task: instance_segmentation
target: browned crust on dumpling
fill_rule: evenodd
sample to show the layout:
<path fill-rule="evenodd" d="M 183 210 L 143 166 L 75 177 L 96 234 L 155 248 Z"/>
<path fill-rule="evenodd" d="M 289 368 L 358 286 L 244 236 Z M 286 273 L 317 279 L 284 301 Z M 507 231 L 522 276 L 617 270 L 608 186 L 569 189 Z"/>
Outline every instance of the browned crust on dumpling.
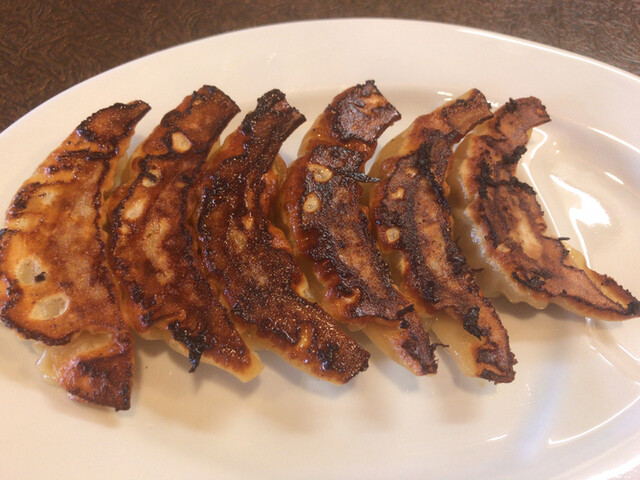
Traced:
<path fill-rule="evenodd" d="M 371 213 L 379 244 L 391 262 L 401 291 L 413 304 L 423 318 L 444 313 L 450 320 L 437 318 L 433 325 L 436 334 L 444 321 L 451 321 L 459 335 L 470 335 L 478 341 L 466 341 L 473 364 L 471 374 L 496 382 L 509 382 L 513 380 L 515 359 L 510 349 L 507 333 L 491 303 L 483 296 L 465 259 L 455 242 L 452 231 L 452 220 L 446 195 L 444 182 L 454 144 L 476 125 L 491 115 L 485 98 L 478 90 L 472 90 L 453 102 L 415 120 L 408 129 L 393 140 L 383 149 L 373 168 L 374 175 L 380 175 L 382 181 L 373 187 L 371 197 Z"/>
<path fill-rule="evenodd" d="M 132 177 L 131 183 L 121 186 L 125 191 L 115 195 L 123 197 L 112 213 L 109 246 L 112 262 L 125 291 L 123 304 L 126 321 L 142 336 L 164 338 L 175 348 L 189 357 L 192 372 L 202 360 L 225 369 L 244 380 L 250 379 L 260 371 L 262 365 L 253 355 L 232 324 L 216 293 L 212 291 L 206 279 L 196 252 L 196 243 L 188 221 L 191 215 L 192 185 L 212 146 L 239 109 L 229 97 L 215 87 L 205 86 L 184 99 L 177 108 L 167 113 L 151 134 L 137 149 L 132 158 L 126 175 Z"/>
<path fill-rule="evenodd" d="M 129 408 L 133 359 L 132 336 L 123 322 L 106 257 L 104 223 L 105 217 L 104 196 L 112 187 L 117 162 L 126 151 L 135 126 L 149 108 L 143 101 L 126 104 L 117 104 L 97 112 L 84 121 L 40 166 L 18 191 L 7 212 L 6 227 L 0 234 L 0 278 L 5 289 L 0 292 L 0 315 L 3 322 L 26 338 L 39 341 L 55 352 L 57 345 L 67 344 L 82 332 L 104 337 L 96 349 L 81 345 L 59 361 L 52 376 L 74 396 L 95 403 L 121 409 Z"/>
<path fill-rule="evenodd" d="M 368 160 L 373 154 L 377 146 L 377 141 L 387 128 L 401 118 L 400 113 L 380 92 L 372 79 L 366 82 L 347 89 L 335 97 L 325 110 L 316 120 L 302 141 L 299 152 L 300 156 L 312 151 L 316 145 L 332 145 L 341 146 L 350 150 L 361 152 Z"/>
<path fill-rule="evenodd" d="M 417 375 L 435 373 L 437 366 L 429 338 L 412 306 L 393 286 L 388 267 L 383 260 L 369 231 L 367 216 L 360 206 L 361 182 L 374 181 L 362 173 L 364 165 L 376 149 L 378 137 L 401 116 L 370 80 L 364 85 L 356 85 L 339 94 L 318 118 L 303 140 L 301 150 L 302 156 L 289 167 L 281 193 L 279 211 L 299 262 L 308 268 L 316 296 L 324 308 L 336 319 L 352 328 L 361 329 L 390 357 Z"/>
<path fill-rule="evenodd" d="M 516 177 L 517 164 L 526 149 L 529 129 L 549 121 L 545 108 L 537 98 L 530 97 L 508 101 L 481 130 L 470 138 L 461 152 L 460 164 L 456 170 L 466 204 L 465 216 L 473 222 L 485 261 L 495 265 L 494 271 L 506 285 L 506 295 L 512 299 L 523 300 L 541 308 L 551 301 L 579 314 L 606 320 L 619 320 L 639 316 L 640 304 L 633 295 L 608 276 L 590 270 L 581 255 L 567 247 L 561 239 L 549 236 L 542 211 L 533 188 Z"/>
<path fill-rule="evenodd" d="M 324 310 L 304 297 L 306 280 L 296 263 L 283 233 L 270 222 L 268 215 L 280 181 L 279 172 L 283 167 L 276 159 L 281 144 L 305 118 L 288 104 L 283 93 L 274 89 L 260 98 L 256 109 L 247 116 L 240 127 L 226 139 L 222 147 L 216 151 L 202 175 L 204 188 L 203 198 L 197 225 L 204 258 L 212 281 L 221 289 L 237 324 L 251 340 L 276 352 L 301 370 L 334 383 L 344 383 L 367 368 L 368 353 L 340 329 Z"/>
<path fill-rule="evenodd" d="M 389 270 L 368 230 L 368 218 L 359 206 L 361 190 L 359 182 L 365 178 L 360 169 L 364 159 L 361 154 L 341 147 L 319 145 L 309 154 L 297 160 L 290 168 L 282 190 L 284 203 L 299 260 L 313 265 L 315 291 L 323 307 L 335 318 L 353 328 L 364 328 L 365 333 L 376 332 L 376 338 L 371 338 L 388 354 L 393 352 L 392 356 L 417 375 L 435 372 L 437 367 L 429 338 L 416 315 L 412 305 L 399 294 L 392 284 Z"/>
<path fill-rule="evenodd" d="M 70 362 L 65 363 L 57 372 L 59 384 L 75 399 L 93 404 L 113 407 L 117 410 L 126 410 L 130 408 L 130 400 L 132 384 L 133 370 L 131 357 L 134 348 L 130 333 L 126 332 L 115 335 L 112 343 L 86 353 L 80 353 Z"/>

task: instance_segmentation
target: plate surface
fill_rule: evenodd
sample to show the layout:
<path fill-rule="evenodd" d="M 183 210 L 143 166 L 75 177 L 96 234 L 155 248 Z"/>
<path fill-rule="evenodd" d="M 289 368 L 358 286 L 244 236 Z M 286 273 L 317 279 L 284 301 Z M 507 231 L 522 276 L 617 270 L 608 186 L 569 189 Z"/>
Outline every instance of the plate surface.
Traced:
<path fill-rule="evenodd" d="M 117 413 L 70 402 L 61 390 L 42 381 L 34 364 L 37 354 L 5 327 L 0 328 L 0 457 L 5 478 L 91 478 L 342 479 L 505 478 L 613 478 L 634 474 L 640 464 L 640 319 L 610 325 L 578 317 L 552 307 L 543 311 L 496 301 L 519 362 L 513 384 L 496 386 L 460 376 L 444 352 L 440 351 L 440 371 L 436 377 L 417 379 L 374 351 L 369 370 L 342 388 L 324 384 L 290 368 L 272 354 L 262 353 L 266 368 L 261 377 L 246 385 L 206 364 L 190 375 L 187 361 L 158 342 L 138 341 L 132 410 Z M 638 296 L 640 292 L 640 256 L 637 243 L 640 233 L 640 78 L 575 54 L 478 30 L 431 23 L 389 20 L 340 20 L 286 24 L 231 33 L 198 41 L 137 60 L 84 82 L 41 105 L 0 135 L 0 210 L 4 210 L 20 184 L 84 117 L 117 101 L 144 99 L 154 108 L 138 128 L 133 144 L 137 144 L 166 111 L 174 107 L 184 96 L 207 82 L 224 90 L 247 112 L 262 93 L 277 86 L 309 120 L 286 143 L 281 153 L 288 162 L 294 158 L 301 135 L 332 97 L 344 88 L 371 78 L 402 114 L 404 119 L 386 132 L 381 143 L 400 132 L 415 117 L 476 86 L 496 105 L 512 97 L 535 95 L 544 102 L 554 122 L 535 130 L 521 168 L 522 178 L 537 187 L 552 228 L 584 252 L 594 268 L 609 274 Z"/>

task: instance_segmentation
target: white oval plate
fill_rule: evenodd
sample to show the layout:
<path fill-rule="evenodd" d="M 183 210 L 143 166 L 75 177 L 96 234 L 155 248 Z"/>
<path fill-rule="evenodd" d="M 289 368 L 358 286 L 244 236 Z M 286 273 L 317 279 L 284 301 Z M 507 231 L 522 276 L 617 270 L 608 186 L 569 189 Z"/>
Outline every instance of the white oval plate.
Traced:
<path fill-rule="evenodd" d="M 158 342 L 138 341 L 132 410 L 117 413 L 70 402 L 61 390 L 42 382 L 34 365 L 36 354 L 5 327 L 0 328 L 0 457 L 5 478 L 66 478 L 366 479 L 483 478 L 503 479 L 578 478 L 612 478 L 637 471 L 640 461 L 640 319 L 606 325 L 551 308 L 541 311 L 496 301 L 519 362 L 513 384 L 496 386 L 460 376 L 444 352 L 440 351 L 440 372 L 434 378 L 415 378 L 374 351 L 369 370 L 344 387 L 329 386 L 293 370 L 273 355 L 262 354 L 266 368 L 260 378 L 246 385 L 206 364 L 190 375 L 187 361 Z M 383 142 L 406 126 L 413 118 L 476 86 L 493 102 L 502 103 L 510 97 L 534 95 L 542 99 L 554 121 L 536 130 L 520 173 L 539 190 L 552 227 L 586 253 L 592 266 L 611 275 L 636 294 L 640 294 L 638 239 L 640 231 L 640 78 L 589 59 L 529 42 L 472 29 L 422 22 L 362 19 L 285 24 L 237 32 L 198 41 L 137 60 L 82 83 L 38 107 L 0 135 L 0 208 L 4 209 L 23 180 L 79 122 L 94 111 L 115 102 L 144 98 L 154 109 L 141 123 L 134 144 L 153 128 L 156 121 L 187 94 L 206 83 L 221 87 L 247 112 L 262 93 L 276 86 L 288 94 L 288 99 L 312 121 L 336 93 L 353 84 L 374 78 L 379 88 L 403 114 L 403 120 L 386 132 Z M 287 141 L 281 153 L 290 162 L 309 122 Z"/>

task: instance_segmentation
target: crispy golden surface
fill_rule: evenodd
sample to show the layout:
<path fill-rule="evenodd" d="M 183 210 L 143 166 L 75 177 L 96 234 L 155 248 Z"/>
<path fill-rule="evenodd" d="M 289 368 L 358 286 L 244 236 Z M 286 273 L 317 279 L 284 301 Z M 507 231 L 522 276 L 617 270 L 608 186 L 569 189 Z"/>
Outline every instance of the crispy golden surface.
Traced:
<path fill-rule="evenodd" d="M 381 182 L 373 186 L 370 199 L 371 214 L 378 241 L 390 264 L 401 291 L 413 304 L 423 319 L 436 315 L 431 327 L 441 342 L 447 344 L 464 373 L 497 382 L 511 382 L 514 377 L 513 365 L 515 360 L 509 346 L 508 335 L 491 303 L 483 296 L 470 269 L 455 242 L 452 233 L 452 220 L 445 194 L 446 187 L 444 181 L 453 147 L 470 129 L 491 115 L 485 98 L 478 90 L 472 90 L 458 99 L 428 114 L 417 118 L 408 129 L 395 138 L 381 151 L 372 169 L 371 175 L 380 176 Z"/>
<path fill-rule="evenodd" d="M 590 270 L 580 254 L 565 246 L 562 240 L 550 237 L 534 189 L 516 178 L 516 170 L 519 159 L 526 150 L 529 130 L 550 120 L 544 107 L 538 99 L 531 97 L 509 101 L 497 111 L 494 117 L 466 139 L 457 153 L 455 167 L 449 180 L 455 200 L 456 224 L 460 229 L 461 236 L 474 240 L 464 242 L 465 250 L 474 267 L 483 269 L 479 277 L 485 290 L 493 294 L 503 293 L 512 301 L 524 301 L 538 308 L 544 308 L 550 301 L 581 315 L 608 320 L 619 320 L 640 315 L 640 304 L 634 296 L 609 277 Z"/>
<path fill-rule="evenodd" d="M 338 145 L 353 151 L 361 152 L 368 160 L 373 154 L 377 146 L 377 140 L 390 125 L 400 119 L 400 114 L 379 91 L 371 79 L 364 84 L 355 86 L 344 91 L 335 97 L 322 114 L 316 120 L 302 141 L 299 151 L 299 156 L 309 153 L 318 145 Z"/>
<path fill-rule="evenodd" d="M 174 110 L 166 114 L 161 122 L 136 150 L 124 176 L 131 179 L 113 196 L 121 200 L 113 211 L 110 230 L 109 249 L 113 266 L 125 291 L 123 309 L 127 323 L 146 338 L 163 338 L 176 350 L 188 356 L 194 371 L 201 360 L 225 369 L 246 382 L 261 371 L 261 363 L 250 351 L 232 324 L 216 293 L 211 290 L 197 256 L 195 239 L 187 220 L 193 207 L 190 203 L 192 185 L 212 146 L 239 109 L 231 99 L 215 87 L 205 86 L 188 97 Z"/>
<path fill-rule="evenodd" d="M 26 338 L 42 342 L 44 353 L 42 362 L 47 374 L 52 377 L 75 398 L 120 409 L 129 409 L 133 363 L 133 345 L 130 332 L 123 322 L 106 257 L 104 223 L 105 219 L 104 194 L 112 187 L 117 162 L 125 153 L 137 122 L 149 109 L 144 102 L 134 102 L 126 105 L 118 104 L 99 111 L 83 122 L 40 166 L 18 191 L 7 212 L 6 227 L 0 233 L 0 279 L 4 288 L 0 291 L 0 315 L 4 323 Z"/>
<path fill-rule="evenodd" d="M 319 117 L 303 140 L 299 158 L 290 167 L 281 191 L 279 211 L 299 262 L 307 266 L 315 293 L 321 304 L 333 317 L 353 328 L 362 329 L 383 352 L 418 376 L 435 372 L 437 367 L 429 338 L 411 305 L 393 286 L 388 267 L 382 258 L 373 238 L 369 233 L 367 216 L 360 206 L 361 187 L 359 182 L 371 180 L 363 174 L 364 165 L 376 149 L 377 139 L 400 115 L 371 82 L 348 89 L 337 96 Z"/>
<path fill-rule="evenodd" d="M 341 330 L 325 311 L 308 300 L 306 280 L 297 265 L 283 232 L 270 223 L 268 215 L 279 185 L 279 171 L 284 167 L 275 160 L 281 144 L 305 118 L 289 105 L 281 92 L 274 90 L 260 98 L 256 109 L 247 116 L 240 127 L 227 138 L 221 148 L 216 150 L 202 174 L 203 198 L 197 225 L 204 258 L 212 281 L 221 289 L 237 323 L 247 336 L 257 343 L 278 353 L 292 364 L 306 372 L 334 383 L 344 383 L 367 368 L 368 353 Z"/>

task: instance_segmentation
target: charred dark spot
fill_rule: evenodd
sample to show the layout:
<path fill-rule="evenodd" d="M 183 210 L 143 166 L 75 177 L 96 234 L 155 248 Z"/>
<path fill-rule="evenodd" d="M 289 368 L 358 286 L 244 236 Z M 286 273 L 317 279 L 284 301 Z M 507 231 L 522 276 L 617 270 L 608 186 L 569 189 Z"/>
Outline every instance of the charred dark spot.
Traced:
<path fill-rule="evenodd" d="M 640 315 L 640 301 L 636 300 L 633 300 L 628 304 L 627 313 L 630 316 L 635 316 Z"/>
<path fill-rule="evenodd" d="M 323 348 L 318 349 L 317 353 L 317 357 L 321 364 L 323 370 L 330 370 L 334 368 L 335 357 L 340 348 L 337 344 L 333 343 L 327 343 L 327 345 Z"/>
<path fill-rule="evenodd" d="M 479 307 L 472 307 L 464 314 L 463 319 L 463 326 L 466 331 L 474 336 L 479 339 L 485 335 L 485 330 L 478 325 L 479 313 Z"/>
<path fill-rule="evenodd" d="M 365 183 L 376 183 L 380 181 L 380 179 L 374 177 L 370 177 L 364 173 L 359 172 L 340 168 L 334 170 L 337 174 L 348 177 L 358 182 Z"/>
<path fill-rule="evenodd" d="M 147 327 L 150 327 L 154 322 L 152 316 L 152 312 L 146 312 L 140 316 L 140 320 L 143 325 Z"/>
<path fill-rule="evenodd" d="M 38 283 L 41 282 L 45 281 L 46 277 L 46 273 L 43 271 L 34 277 L 34 281 Z"/>
<path fill-rule="evenodd" d="M 504 187 L 508 189 L 518 189 L 530 195 L 536 195 L 535 190 L 529 185 L 519 180 L 515 177 L 503 180 L 497 180 L 493 178 L 494 173 L 487 159 L 484 158 L 479 161 L 480 170 L 476 177 L 476 181 L 479 187 L 478 192 L 479 196 L 484 199 L 488 199 L 488 192 L 489 188 L 495 188 Z"/>
<path fill-rule="evenodd" d="M 83 382 L 79 382 L 77 388 L 67 388 L 70 394 L 87 400 L 93 403 L 113 407 L 117 410 L 127 410 L 130 406 L 130 400 L 131 386 L 130 381 L 132 374 L 130 361 L 125 366 L 121 366 L 117 358 L 112 356 L 100 357 L 77 361 L 76 367 L 79 374 L 88 378 L 90 384 L 85 387 Z"/>
<path fill-rule="evenodd" d="M 512 272 L 512 277 L 517 281 L 534 290 L 538 291 L 542 289 L 546 282 L 547 275 L 543 272 L 533 269 L 528 271 Z"/>
<path fill-rule="evenodd" d="M 20 190 L 16 195 L 12 203 L 11 210 L 22 210 L 26 209 L 28 201 L 31 196 L 33 190 L 34 190 L 41 185 L 34 183 Z"/>
<path fill-rule="evenodd" d="M 335 287 L 336 291 L 343 295 L 349 296 L 353 294 L 353 289 L 346 285 L 342 282 L 339 282 Z"/>
<path fill-rule="evenodd" d="M 428 340 L 422 341 L 413 334 L 411 334 L 402 344 L 402 348 L 408 353 L 410 357 L 418 361 L 421 367 L 422 373 L 427 374 L 432 374 L 437 372 L 437 363 L 434 358 L 435 345 L 430 344 Z"/>
<path fill-rule="evenodd" d="M 428 136 L 428 140 L 422 143 L 416 152 L 416 164 L 421 175 L 428 180 L 430 186 L 435 197 L 437 204 L 443 208 L 448 213 L 450 213 L 450 206 L 446 198 L 441 180 L 443 179 L 442 162 L 443 160 L 445 165 L 448 164 L 447 154 L 451 152 L 447 148 L 444 152 L 442 148 L 436 149 L 436 146 L 441 146 L 444 137 L 440 132 L 434 131 L 434 133 Z"/>
<path fill-rule="evenodd" d="M 527 151 L 526 147 L 522 145 L 518 145 L 513 152 L 509 153 L 505 153 L 502 157 L 502 161 L 506 164 L 514 164 L 518 162 L 521 158 L 523 154 Z"/>
<path fill-rule="evenodd" d="M 492 177 L 493 173 L 492 169 L 489 163 L 486 158 L 482 158 L 479 163 L 480 167 L 480 172 L 476 177 L 476 181 L 479 186 L 479 190 L 478 192 L 481 198 L 487 199 L 488 195 L 487 190 L 489 189 L 486 187 L 491 187 L 495 188 L 497 186 L 497 182 Z"/>
<path fill-rule="evenodd" d="M 423 142 L 418 149 L 416 153 L 416 164 L 420 173 L 425 177 L 429 177 L 431 173 L 431 158 L 432 142 Z"/>
<path fill-rule="evenodd" d="M 137 283 L 133 283 L 130 290 L 133 301 L 137 303 L 142 303 L 143 299 L 144 301 L 144 296 L 142 287 L 138 284 Z"/>
<path fill-rule="evenodd" d="M 493 342 L 488 342 L 486 347 L 480 348 L 477 353 L 476 359 L 478 363 L 494 366 L 495 370 L 486 368 L 481 372 L 479 376 L 484 379 L 497 383 L 507 383 L 512 382 L 515 377 L 515 373 L 512 366 L 518 363 L 513 353 L 509 352 L 507 357 L 503 356 L 500 352 L 499 348 Z"/>
<path fill-rule="evenodd" d="M 458 248 L 455 243 L 448 243 L 446 250 L 447 260 L 452 269 L 454 275 L 459 276 L 467 271 L 467 267 L 466 260 Z"/>
<path fill-rule="evenodd" d="M 505 382 L 504 377 L 491 370 L 487 369 L 483 369 L 479 376 L 484 379 L 495 383 L 500 383 Z"/>
<path fill-rule="evenodd" d="M 115 257 L 113 260 L 113 264 L 115 269 L 124 274 L 128 273 L 128 267 L 127 262 L 123 259 L 119 257 Z M 112 231 L 116 229 L 119 225 L 121 222 L 119 221 L 119 217 L 114 216 L 114 220 L 116 218 L 118 219 L 118 224 L 114 221 L 114 223 Z M 112 238 L 117 238 L 117 234 L 114 233 Z"/>
<path fill-rule="evenodd" d="M 436 305 L 440 300 L 438 293 L 438 284 L 436 280 L 432 278 L 426 278 L 422 283 L 422 294 L 423 298 L 426 302 Z"/>
<path fill-rule="evenodd" d="M 505 111 L 509 113 L 513 113 L 517 111 L 518 109 L 518 105 L 517 101 L 512 98 L 508 98 L 510 99 L 505 103 L 503 107 Z"/>
<path fill-rule="evenodd" d="M 194 372 L 198 366 L 203 352 L 212 346 L 209 343 L 205 333 L 193 333 L 190 329 L 182 327 L 179 322 L 173 322 L 167 325 L 174 339 L 184 345 L 189 350 L 189 360 L 191 365 L 190 372 Z"/>
<path fill-rule="evenodd" d="M 413 304 L 409 304 L 411 305 L 408 305 L 402 309 L 398 311 L 398 317 L 402 317 L 408 313 L 411 312 L 415 311 L 415 308 Z"/>
<path fill-rule="evenodd" d="M 513 177 L 509 182 L 510 185 L 521 190 L 530 195 L 536 195 L 536 193 L 535 189 L 528 184 L 517 179 L 517 178 Z"/>
<path fill-rule="evenodd" d="M 397 312 L 397 318 L 400 319 L 399 327 L 403 329 L 406 329 L 410 327 L 410 322 L 404 318 L 407 313 L 414 312 L 415 308 L 413 304 L 410 304 L 405 307 Z"/>
<path fill-rule="evenodd" d="M 164 127 L 169 128 L 176 124 L 176 121 L 180 118 L 184 116 L 183 112 L 176 109 L 165 114 L 161 120 L 160 124 Z M 172 132 L 171 131 L 168 133 L 169 137 Z M 170 142 L 165 144 L 170 145 Z"/>
<path fill-rule="evenodd" d="M 496 346 L 490 342 L 487 342 L 487 346 L 479 349 L 476 356 L 476 360 L 480 363 L 490 365 L 496 365 L 497 361 L 499 360 L 500 356 L 496 349 Z"/>

